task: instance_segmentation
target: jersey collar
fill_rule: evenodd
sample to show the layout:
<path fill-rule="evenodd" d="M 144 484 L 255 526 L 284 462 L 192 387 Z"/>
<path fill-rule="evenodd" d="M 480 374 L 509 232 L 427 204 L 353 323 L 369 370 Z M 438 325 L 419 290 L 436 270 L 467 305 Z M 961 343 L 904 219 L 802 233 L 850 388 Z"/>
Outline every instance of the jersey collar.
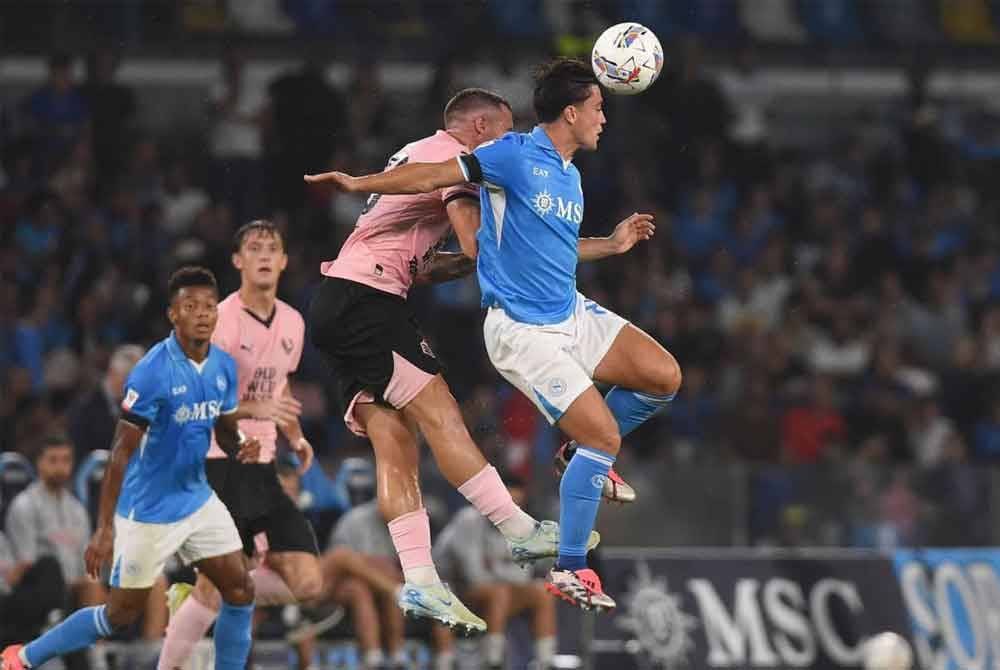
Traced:
<path fill-rule="evenodd" d="M 549 136 L 540 125 L 536 125 L 532 130 L 530 135 L 535 144 L 545 151 L 552 153 L 562 166 L 563 170 L 567 170 L 572 161 L 565 160 L 554 146 Z"/>
<path fill-rule="evenodd" d="M 177 341 L 175 331 L 172 330 L 166 342 L 166 348 L 171 357 L 175 362 L 182 363 L 187 362 L 195 366 L 199 373 L 203 371 L 211 353 L 211 348 L 215 345 L 209 344 L 209 352 L 204 361 L 196 364 L 193 360 L 189 359 Z"/>

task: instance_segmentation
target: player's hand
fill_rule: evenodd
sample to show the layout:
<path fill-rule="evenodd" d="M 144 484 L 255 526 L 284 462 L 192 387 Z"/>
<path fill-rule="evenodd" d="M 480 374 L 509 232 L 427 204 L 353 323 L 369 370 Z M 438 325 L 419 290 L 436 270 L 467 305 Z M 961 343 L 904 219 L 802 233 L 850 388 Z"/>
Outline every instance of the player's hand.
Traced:
<path fill-rule="evenodd" d="M 94 579 L 99 579 L 101 570 L 110 560 L 113 554 L 114 532 L 113 528 L 105 527 L 98 527 L 94 533 L 86 549 L 84 558 L 87 574 Z"/>
<path fill-rule="evenodd" d="M 239 450 L 236 455 L 237 460 L 242 463 L 257 463 L 261 449 L 261 443 L 255 438 L 249 438 L 241 442 Z"/>
<path fill-rule="evenodd" d="M 655 231 L 655 226 L 653 222 L 653 216 L 649 214 L 634 213 L 619 223 L 610 238 L 615 245 L 618 254 L 627 252 L 640 241 L 651 239 Z"/>
<path fill-rule="evenodd" d="M 337 189 L 347 192 L 352 192 L 356 191 L 355 183 L 356 179 L 350 175 L 340 172 L 333 171 L 324 173 L 303 175 L 305 183 L 322 183 L 332 185 Z"/>
<path fill-rule="evenodd" d="M 299 476 L 308 471 L 312 463 L 314 456 L 314 452 L 312 446 L 305 437 L 301 437 L 290 445 L 296 454 L 300 462 L 298 470 Z"/>

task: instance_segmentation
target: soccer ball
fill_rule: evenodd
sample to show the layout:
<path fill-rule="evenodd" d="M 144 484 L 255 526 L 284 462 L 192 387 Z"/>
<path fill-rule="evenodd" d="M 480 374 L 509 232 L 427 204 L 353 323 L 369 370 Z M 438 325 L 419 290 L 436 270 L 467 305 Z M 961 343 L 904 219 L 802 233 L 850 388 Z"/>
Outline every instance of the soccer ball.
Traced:
<path fill-rule="evenodd" d="M 595 42 L 592 53 L 592 67 L 601 85 L 616 94 L 633 95 L 645 90 L 657 79 L 663 64 L 663 52 L 659 41 L 653 32 L 638 23 L 627 22 L 617 24 L 605 30 Z"/>
<path fill-rule="evenodd" d="M 911 670 L 913 657 L 910 645 L 904 638 L 894 632 L 883 632 L 868 640 L 863 646 L 863 667 L 867 670 Z"/>

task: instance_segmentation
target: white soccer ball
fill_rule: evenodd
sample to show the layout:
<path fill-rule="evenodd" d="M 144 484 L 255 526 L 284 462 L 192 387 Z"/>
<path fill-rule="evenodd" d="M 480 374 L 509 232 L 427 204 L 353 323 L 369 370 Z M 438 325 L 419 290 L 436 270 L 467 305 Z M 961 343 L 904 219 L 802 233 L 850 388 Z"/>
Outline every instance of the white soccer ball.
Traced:
<path fill-rule="evenodd" d="M 911 670 L 913 661 L 913 654 L 909 643 L 901 636 L 892 632 L 884 632 L 871 638 L 864 644 L 863 653 L 863 665 L 866 670 Z"/>
<path fill-rule="evenodd" d="M 616 94 L 633 95 L 646 90 L 659 76 L 663 63 L 663 52 L 660 42 L 654 33 L 640 24 L 631 22 L 617 24 L 605 30 L 595 42 L 592 53 L 592 67 L 601 85 Z"/>

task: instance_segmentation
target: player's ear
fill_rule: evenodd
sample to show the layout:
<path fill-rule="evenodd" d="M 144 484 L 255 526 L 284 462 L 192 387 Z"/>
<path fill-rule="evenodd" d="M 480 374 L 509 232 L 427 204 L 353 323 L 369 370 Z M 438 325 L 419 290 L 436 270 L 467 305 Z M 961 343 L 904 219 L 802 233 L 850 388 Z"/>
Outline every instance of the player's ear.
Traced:
<path fill-rule="evenodd" d="M 280 257 L 280 271 L 284 271 L 287 267 L 288 261 L 288 254 L 282 250 Z"/>
<path fill-rule="evenodd" d="M 578 115 L 578 111 L 575 105 L 570 104 L 566 106 L 563 111 L 563 118 L 571 125 L 575 123 L 577 119 Z"/>
<path fill-rule="evenodd" d="M 486 133 L 488 126 L 487 120 L 485 116 L 477 116 L 473 121 L 473 126 L 476 132 L 481 135 Z"/>
<path fill-rule="evenodd" d="M 166 312 L 167 317 L 172 326 L 176 326 L 176 319 L 177 315 L 172 301 L 168 306 Z"/>
<path fill-rule="evenodd" d="M 242 258 L 240 256 L 238 252 L 234 252 L 231 256 L 231 261 L 234 267 L 238 270 L 242 270 L 243 268 Z"/>

